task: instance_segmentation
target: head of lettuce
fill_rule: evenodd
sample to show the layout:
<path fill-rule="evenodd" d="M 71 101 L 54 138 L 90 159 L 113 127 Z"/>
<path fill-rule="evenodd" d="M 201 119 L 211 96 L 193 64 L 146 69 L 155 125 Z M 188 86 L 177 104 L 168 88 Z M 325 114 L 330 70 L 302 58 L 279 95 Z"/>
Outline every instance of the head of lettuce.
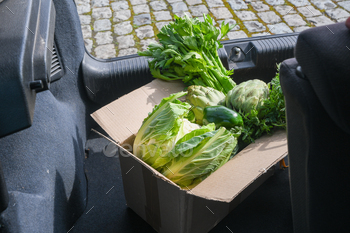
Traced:
<path fill-rule="evenodd" d="M 237 138 L 229 131 L 222 127 L 216 130 L 213 123 L 202 127 L 189 121 L 191 117 L 191 105 L 177 99 L 187 94 L 187 92 L 180 92 L 171 95 L 163 99 L 160 104 L 155 106 L 152 112 L 145 118 L 141 127 L 138 132 L 134 142 L 133 151 L 135 155 L 160 172 L 181 187 L 186 189 L 192 188 L 228 161 L 237 144 Z"/>

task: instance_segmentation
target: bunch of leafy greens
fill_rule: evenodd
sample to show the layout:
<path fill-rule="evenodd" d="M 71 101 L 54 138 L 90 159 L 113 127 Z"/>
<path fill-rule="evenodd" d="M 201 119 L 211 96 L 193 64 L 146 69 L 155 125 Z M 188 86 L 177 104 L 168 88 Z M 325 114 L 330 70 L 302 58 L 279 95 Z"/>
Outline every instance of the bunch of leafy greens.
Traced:
<path fill-rule="evenodd" d="M 163 168 L 163 174 L 171 180 L 183 188 L 191 189 L 228 161 L 237 144 L 237 139 L 227 130 L 223 127 L 221 127 L 217 130 L 215 130 L 215 124 L 211 123 L 187 134 L 177 142 L 174 148 L 167 156 L 168 163 L 165 164 Z"/>
<path fill-rule="evenodd" d="M 159 39 L 160 44 L 151 43 L 146 51 L 137 54 L 153 58 L 149 63 L 151 73 L 155 78 L 159 78 L 165 80 L 176 80 L 180 79 L 187 85 L 198 85 L 211 87 L 226 94 L 230 90 L 236 85 L 230 77 L 233 71 L 228 71 L 223 65 L 218 55 L 217 50 L 223 46 L 219 41 L 235 26 L 222 23 L 221 30 L 217 29 L 213 24 L 212 18 L 208 15 L 204 17 L 204 22 L 200 22 L 198 18 L 192 19 L 185 15 L 183 18 L 175 17 L 175 21 L 163 27 L 157 35 Z"/>
<path fill-rule="evenodd" d="M 141 127 L 138 132 L 134 142 L 134 154 L 150 165 L 153 166 L 158 157 L 162 157 L 172 150 L 177 141 L 186 134 L 194 129 L 198 129 L 200 126 L 192 123 L 186 119 L 192 105 L 177 99 L 187 94 L 187 92 L 180 92 L 171 95 L 168 97 L 163 99 L 159 105 L 155 106 L 153 110 L 146 119 L 145 118 Z"/>
<path fill-rule="evenodd" d="M 279 76 L 279 65 L 277 65 L 278 71 L 275 76 L 268 85 L 269 89 L 270 89 L 268 98 L 264 100 L 260 107 L 253 109 L 250 113 L 242 114 L 244 125 L 240 139 L 241 143 L 240 144 L 246 145 L 252 142 L 264 134 L 270 132 L 274 128 L 279 128 L 286 129 L 286 124 L 285 105 L 284 96 L 281 88 Z"/>

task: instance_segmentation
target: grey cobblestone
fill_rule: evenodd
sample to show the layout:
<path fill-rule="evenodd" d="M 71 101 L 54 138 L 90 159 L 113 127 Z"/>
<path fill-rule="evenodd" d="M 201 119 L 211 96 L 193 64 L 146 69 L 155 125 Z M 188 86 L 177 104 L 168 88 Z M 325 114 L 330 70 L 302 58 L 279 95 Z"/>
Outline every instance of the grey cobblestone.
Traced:
<path fill-rule="evenodd" d="M 91 22 L 91 16 L 89 15 L 79 15 L 80 20 L 81 24 L 82 24 L 85 25 L 83 24 L 89 25 Z"/>
<path fill-rule="evenodd" d="M 252 20 L 257 19 L 256 15 L 253 12 L 249 11 L 235 11 L 234 13 L 236 14 L 238 18 L 239 18 L 243 21 Z"/>
<path fill-rule="evenodd" d="M 227 36 L 230 40 L 233 39 L 244 38 L 248 38 L 247 34 L 243 31 L 237 31 L 233 32 L 229 32 L 227 35 Z"/>
<path fill-rule="evenodd" d="M 290 33 L 294 32 L 284 23 L 278 23 L 280 24 L 268 25 L 267 24 L 268 30 L 268 31 L 274 34 Z"/>
<path fill-rule="evenodd" d="M 273 11 L 269 11 L 267 12 L 262 12 L 258 13 L 258 15 L 264 22 L 269 24 L 273 24 L 281 22 L 281 18 L 274 12 Z"/>
<path fill-rule="evenodd" d="M 189 8 L 192 14 L 192 15 L 196 17 L 197 16 L 203 16 L 203 14 L 208 14 L 209 12 L 206 6 L 204 5 L 198 5 L 196 6 L 190 6 Z"/>
<path fill-rule="evenodd" d="M 129 10 L 120 10 L 122 11 L 118 11 L 114 12 L 113 19 L 114 22 L 119 22 L 127 20 L 131 17 L 131 11 Z"/>
<path fill-rule="evenodd" d="M 336 3 L 335 5 L 331 0 L 311 0 L 312 3 L 318 8 L 322 10 L 323 9 L 331 9 L 336 7 Z"/>
<path fill-rule="evenodd" d="M 106 19 L 102 19 L 100 20 L 96 20 L 94 23 L 94 31 L 101 31 L 110 30 L 111 28 L 111 24 L 110 20 Z"/>
<path fill-rule="evenodd" d="M 136 34 L 138 38 L 143 39 L 148 37 L 152 37 L 154 36 L 154 32 L 152 26 L 144 26 L 142 27 L 141 27 L 135 30 Z"/>
<path fill-rule="evenodd" d="M 173 3 L 171 4 L 172 8 L 172 11 L 175 13 L 181 12 L 185 12 L 188 11 L 187 5 L 183 2 L 175 2 L 177 3 Z"/>
<path fill-rule="evenodd" d="M 133 21 L 135 25 L 139 26 L 149 24 L 151 24 L 151 18 L 150 14 L 139 14 L 141 15 L 134 16 L 134 21 Z"/>
<path fill-rule="evenodd" d="M 253 8 L 257 11 L 267 11 L 269 10 L 269 6 L 260 1 L 256 1 L 258 2 L 252 2 L 251 4 Z"/>
<path fill-rule="evenodd" d="M 298 26 L 305 26 L 306 24 L 306 23 L 302 18 L 300 15 L 295 14 L 293 15 L 287 15 L 283 17 L 284 20 L 288 25 L 293 27 Z"/>
<path fill-rule="evenodd" d="M 129 6 L 127 1 L 117 1 L 119 2 L 115 2 L 111 3 L 112 10 L 115 11 L 119 11 L 129 9 Z"/>
<path fill-rule="evenodd" d="M 160 31 L 162 27 L 169 24 L 170 22 L 171 21 L 168 21 L 164 22 L 160 22 L 156 23 L 156 26 L 158 29 Z"/>
<path fill-rule="evenodd" d="M 124 35 L 128 34 L 132 32 L 133 28 L 130 21 L 124 21 L 126 22 L 122 22 L 118 24 L 114 25 L 114 32 L 118 35 Z"/>
<path fill-rule="evenodd" d="M 273 6 L 277 5 L 281 5 L 285 4 L 285 1 L 283 0 L 265 0 L 266 2 L 267 3 Z"/>
<path fill-rule="evenodd" d="M 223 21 L 226 25 L 228 23 L 230 25 L 236 25 L 232 30 L 232 31 L 239 30 L 240 28 L 240 26 L 235 24 L 237 24 L 237 22 L 233 19 L 225 19 L 227 20 L 222 20 L 218 21 L 218 23 L 220 26 L 221 28 L 221 24 Z"/>
<path fill-rule="evenodd" d="M 163 10 L 167 9 L 167 6 L 165 2 L 163 1 L 152 1 L 154 2 L 150 2 L 150 5 L 152 9 L 156 11 Z"/>
<path fill-rule="evenodd" d="M 342 9 L 338 8 L 334 9 L 332 9 L 326 10 L 326 14 L 331 18 L 335 20 L 341 20 L 350 16 L 350 14 L 346 11 Z"/>
<path fill-rule="evenodd" d="M 142 46 L 141 50 L 144 51 L 146 50 L 149 44 L 153 43 L 157 43 L 157 42 L 156 40 L 152 38 L 152 39 L 141 40 L 140 43 L 141 47 Z"/>
<path fill-rule="evenodd" d="M 224 6 L 224 4 L 222 0 L 206 0 L 207 3 L 209 7 L 217 7 Z"/>
<path fill-rule="evenodd" d="M 202 0 L 186 0 L 187 4 L 191 6 L 194 5 L 201 4 L 202 2 Z"/>
<path fill-rule="evenodd" d="M 87 13 L 91 11 L 91 8 L 89 3 L 87 3 L 80 1 L 76 1 L 76 5 L 78 13 L 79 14 Z"/>
<path fill-rule="evenodd" d="M 245 26 L 249 32 L 257 32 L 264 31 L 266 30 L 265 26 L 261 23 L 257 21 L 245 21 L 247 22 L 243 22 Z"/>
<path fill-rule="evenodd" d="M 102 7 L 109 6 L 110 2 L 109 4 L 109 0 L 93 0 L 91 1 L 92 7 Z"/>
<path fill-rule="evenodd" d="M 91 38 L 92 34 L 91 26 L 89 25 L 83 25 L 81 26 L 82 30 L 83 38 L 86 39 Z"/>
<path fill-rule="evenodd" d="M 112 12 L 110 8 L 108 7 L 104 7 L 100 8 L 93 8 L 92 11 L 92 16 L 94 19 L 111 18 L 112 16 Z"/>
<path fill-rule="evenodd" d="M 95 37 L 97 45 L 100 45 L 109 44 L 113 42 L 112 32 L 110 31 L 106 31 L 108 32 L 100 32 L 96 33 Z"/>
<path fill-rule="evenodd" d="M 235 10 L 248 9 L 248 7 L 246 3 L 242 0 L 231 0 L 227 2 L 229 3 L 229 4 L 232 9 Z"/>
<path fill-rule="evenodd" d="M 210 8 L 210 10 L 213 14 L 216 19 L 222 19 L 231 18 L 233 17 L 229 10 L 227 8 L 221 7 L 219 8 Z"/>
<path fill-rule="evenodd" d="M 146 4 L 143 4 L 139 5 L 133 6 L 133 10 L 135 14 L 146 13 L 150 13 L 150 10 L 148 5 Z"/>
<path fill-rule="evenodd" d="M 90 39 L 84 39 L 84 43 L 86 48 L 89 53 L 93 52 L 92 51 L 93 41 Z"/>
<path fill-rule="evenodd" d="M 339 2 L 338 4 L 342 7 L 348 11 L 350 11 L 350 1 L 345 1 L 343 2 Z"/>
<path fill-rule="evenodd" d="M 310 5 L 310 2 L 307 0 L 288 0 L 288 1 L 297 7 L 308 5 Z"/>
<path fill-rule="evenodd" d="M 98 58 L 105 59 L 112 57 L 115 57 L 116 54 L 114 45 L 113 44 L 110 44 L 106 45 L 102 45 L 98 46 L 94 49 L 96 57 Z"/>
<path fill-rule="evenodd" d="M 159 11 L 157 12 L 153 12 L 154 15 L 156 20 L 159 21 L 171 20 L 172 18 L 172 17 L 169 11 Z"/>
<path fill-rule="evenodd" d="M 119 57 L 126 56 L 128 55 L 137 54 L 137 49 L 135 48 L 130 48 L 126 49 L 123 49 L 119 50 L 118 58 Z"/>
<path fill-rule="evenodd" d="M 312 6 L 304 6 L 306 7 L 302 7 L 298 8 L 298 11 L 303 15 L 306 17 L 310 17 L 322 15 L 321 12 L 316 9 Z"/>
<path fill-rule="evenodd" d="M 252 34 L 252 37 L 262 36 L 271 35 L 270 33 L 266 32 L 261 32 L 263 33 L 258 33 Z"/>
<path fill-rule="evenodd" d="M 296 27 L 292 30 L 295 32 L 300 32 L 310 28 L 311 27 L 303 26 L 301 27 Z"/>
<path fill-rule="evenodd" d="M 312 23 L 316 26 L 320 26 L 327 25 L 335 23 L 334 22 L 325 16 L 322 15 L 322 16 L 307 18 L 308 21 Z"/>
<path fill-rule="evenodd" d="M 181 2 L 183 0 L 167 0 L 168 3 Z"/>
<path fill-rule="evenodd" d="M 275 6 L 275 8 L 279 14 L 280 13 L 283 16 L 284 15 L 296 13 L 296 12 L 293 8 L 293 7 L 287 5 L 284 5 L 280 6 Z"/>
<path fill-rule="evenodd" d="M 188 12 L 181 12 L 183 11 L 176 13 L 174 14 L 178 16 L 178 17 L 182 17 L 186 15 L 191 18 L 193 16 Z"/>
<path fill-rule="evenodd" d="M 132 5 L 136 5 L 145 4 L 148 2 L 145 0 L 129 0 L 131 4 Z"/>
<path fill-rule="evenodd" d="M 129 48 L 135 46 L 135 42 L 133 36 L 134 35 L 127 35 L 125 36 L 120 36 L 116 38 L 118 43 L 118 49 L 122 49 Z"/>

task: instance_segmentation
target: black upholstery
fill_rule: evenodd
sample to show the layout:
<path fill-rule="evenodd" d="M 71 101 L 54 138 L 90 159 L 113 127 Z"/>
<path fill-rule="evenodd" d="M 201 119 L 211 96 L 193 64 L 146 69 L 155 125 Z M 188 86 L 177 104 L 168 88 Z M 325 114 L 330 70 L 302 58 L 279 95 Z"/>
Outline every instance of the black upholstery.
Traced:
<path fill-rule="evenodd" d="M 350 33 L 342 23 L 312 29 L 302 32 L 299 36 L 295 51 L 296 59 L 290 59 L 283 62 L 281 68 L 280 79 L 286 102 L 290 181 L 293 217 L 293 224 L 294 232 L 350 232 L 349 218 L 350 214 L 350 173 L 347 165 L 350 161 L 350 155 L 348 147 L 350 140 L 350 95 L 348 90 L 350 86 L 350 51 L 346 46 L 350 47 Z M 297 75 L 296 71 L 299 64 L 304 75 Z"/>

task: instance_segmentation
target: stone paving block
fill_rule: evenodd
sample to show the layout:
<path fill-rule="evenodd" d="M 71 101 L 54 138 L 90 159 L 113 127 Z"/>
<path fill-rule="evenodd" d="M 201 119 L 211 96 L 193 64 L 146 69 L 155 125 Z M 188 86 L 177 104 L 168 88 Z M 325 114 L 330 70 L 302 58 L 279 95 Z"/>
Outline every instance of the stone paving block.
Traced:
<path fill-rule="evenodd" d="M 252 34 L 252 37 L 262 36 L 271 35 L 270 33 L 266 32 L 261 32 L 263 33 L 258 33 Z"/>
<path fill-rule="evenodd" d="M 225 24 L 229 23 L 227 24 L 231 25 L 236 25 L 231 31 L 239 30 L 240 28 L 240 27 L 234 19 L 225 19 L 227 20 L 222 20 L 218 21 L 219 26 L 221 27 L 221 23 L 224 21 Z"/>
<path fill-rule="evenodd" d="M 156 40 L 152 38 L 152 39 L 141 40 L 140 43 L 141 47 L 142 46 L 141 50 L 143 51 L 147 50 L 149 44 L 153 43 L 157 43 L 157 42 Z"/>
<path fill-rule="evenodd" d="M 172 20 L 172 17 L 169 11 L 159 11 L 157 12 L 153 12 L 153 13 L 157 22 L 158 21 Z"/>
<path fill-rule="evenodd" d="M 91 11 L 91 8 L 89 3 L 82 2 L 80 1 L 76 1 L 76 3 L 77 11 L 79 15 L 85 13 L 87 13 Z"/>
<path fill-rule="evenodd" d="M 252 2 L 251 4 L 253 8 L 257 11 L 267 11 L 269 10 L 269 6 L 260 1 L 256 1 L 258 2 Z"/>
<path fill-rule="evenodd" d="M 237 31 L 233 32 L 229 32 L 227 35 L 227 36 L 230 40 L 234 39 L 243 38 L 248 38 L 247 34 L 243 31 Z"/>
<path fill-rule="evenodd" d="M 110 8 L 108 7 L 103 7 L 99 8 L 93 8 L 92 11 L 92 16 L 94 19 L 111 18 L 112 16 L 112 12 Z"/>
<path fill-rule="evenodd" d="M 307 18 L 308 21 L 312 23 L 316 26 L 320 26 L 327 25 L 335 23 L 334 22 L 325 16 L 321 15 L 323 16 L 313 17 Z"/>
<path fill-rule="evenodd" d="M 106 59 L 110 58 L 115 57 L 116 53 L 115 49 L 114 44 L 110 44 L 106 45 L 102 45 L 98 46 L 94 49 L 95 54 L 97 58 Z"/>
<path fill-rule="evenodd" d="M 342 7 L 348 11 L 350 11 L 350 1 L 345 1 L 343 2 L 339 2 L 338 4 Z"/>
<path fill-rule="evenodd" d="M 154 2 L 150 2 L 150 5 L 152 9 L 156 11 L 163 10 L 167 9 L 167 6 L 165 2 L 163 1 L 152 1 Z"/>
<path fill-rule="evenodd" d="M 128 34 L 132 32 L 133 28 L 130 21 L 126 21 L 124 22 L 119 23 L 115 25 L 114 26 L 114 32 L 118 35 L 124 35 Z"/>
<path fill-rule="evenodd" d="M 139 5 L 133 6 L 133 10 L 135 14 L 146 13 L 150 13 L 150 10 L 148 5 L 146 4 L 143 4 Z"/>
<path fill-rule="evenodd" d="M 190 18 L 192 18 L 192 15 L 188 12 L 179 12 L 174 14 L 177 15 L 179 17 L 184 17 L 186 15 Z"/>
<path fill-rule="evenodd" d="M 300 27 L 296 27 L 292 30 L 295 32 L 300 32 L 308 29 L 311 28 L 306 26 L 302 26 Z"/>
<path fill-rule="evenodd" d="M 93 52 L 92 51 L 92 49 L 93 41 L 91 39 L 84 39 L 84 43 L 86 48 L 89 53 Z"/>
<path fill-rule="evenodd" d="M 344 18 L 342 18 L 335 20 L 338 22 L 345 22 L 346 21 L 348 17 Z"/>
<path fill-rule="evenodd" d="M 171 4 L 172 8 L 172 12 L 176 13 L 179 12 L 183 12 L 188 11 L 187 5 L 183 2 L 175 2 L 177 3 L 173 3 Z"/>
<path fill-rule="evenodd" d="M 163 26 L 167 25 L 172 21 L 167 21 L 165 22 L 160 22 L 156 23 L 156 27 L 158 28 L 159 32 Z"/>
<path fill-rule="evenodd" d="M 180 2 L 184 0 L 165 0 L 169 3 L 171 3 Z"/>
<path fill-rule="evenodd" d="M 145 26 L 141 27 L 135 30 L 136 34 L 138 38 L 143 39 L 147 37 L 154 37 L 154 32 L 152 26 Z"/>
<path fill-rule="evenodd" d="M 91 16 L 89 15 L 79 15 L 80 20 L 81 24 L 84 24 L 82 25 L 86 24 L 87 25 L 91 23 Z"/>
<path fill-rule="evenodd" d="M 337 9 L 332 9 L 326 10 L 326 14 L 332 19 L 337 20 L 339 20 L 343 18 L 349 17 L 350 15 L 347 11 L 344 10 L 339 8 L 335 8 Z"/>
<path fill-rule="evenodd" d="M 135 46 L 134 36 L 132 35 L 127 35 L 125 36 L 120 36 L 116 38 L 116 39 L 118 43 L 118 49 L 122 49 L 129 48 Z"/>
<path fill-rule="evenodd" d="M 222 7 L 220 8 L 210 8 L 210 10 L 213 14 L 216 19 L 221 19 L 232 18 L 233 16 L 227 8 Z"/>
<path fill-rule="evenodd" d="M 113 22 L 119 22 L 127 20 L 131 17 L 131 11 L 129 10 L 121 10 L 123 11 L 118 11 L 114 12 L 113 18 Z"/>
<path fill-rule="evenodd" d="M 111 24 L 110 20 L 106 19 L 99 19 L 101 20 L 96 20 L 94 23 L 94 31 L 101 31 L 110 30 L 111 28 Z"/>
<path fill-rule="evenodd" d="M 151 24 L 151 18 L 150 14 L 139 14 L 141 15 L 134 16 L 134 18 L 133 23 L 138 26 L 149 24 Z"/>
<path fill-rule="evenodd" d="M 323 9 L 329 9 L 336 8 L 336 4 L 334 3 L 330 0 L 311 0 L 312 3 L 318 8 L 322 10 Z"/>
<path fill-rule="evenodd" d="M 306 17 L 310 17 L 322 15 L 323 14 L 312 6 L 304 6 L 306 7 L 301 7 L 297 8 L 300 13 L 304 16 Z"/>
<path fill-rule="evenodd" d="M 269 11 L 267 12 L 262 12 L 258 13 L 258 15 L 264 22 L 269 24 L 273 24 L 281 22 L 281 18 L 274 12 L 273 11 Z"/>
<path fill-rule="evenodd" d="M 92 33 L 91 26 L 89 25 L 81 25 L 83 37 L 84 39 L 91 38 Z"/>
<path fill-rule="evenodd" d="M 196 6 L 190 6 L 189 8 L 191 11 L 192 15 L 196 17 L 197 16 L 203 16 L 203 14 L 208 14 L 209 12 L 206 6 L 204 5 L 198 5 Z"/>
<path fill-rule="evenodd" d="M 207 3 L 209 7 L 217 7 L 224 6 L 224 4 L 222 0 L 206 0 Z"/>
<path fill-rule="evenodd" d="M 232 9 L 235 10 L 248 9 L 248 7 L 246 3 L 242 0 L 229 0 L 231 1 L 227 1 Z"/>
<path fill-rule="evenodd" d="M 294 26 L 292 27 L 299 26 L 305 26 L 306 24 L 306 23 L 300 15 L 295 14 L 293 15 L 287 15 L 283 17 L 284 21 L 290 26 Z"/>
<path fill-rule="evenodd" d="M 118 11 L 125 10 L 129 9 L 129 6 L 127 1 L 117 1 L 119 2 L 115 2 L 111 3 L 112 10 L 114 11 Z"/>
<path fill-rule="evenodd" d="M 297 7 L 308 5 L 310 5 L 310 2 L 307 0 L 288 0 L 289 2 Z"/>
<path fill-rule="evenodd" d="M 280 5 L 281 5 L 285 4 L 285 0 L 265 0 L 266 3 L 273 6 Z"/>
<path fill-rule="evenodd" d="M 198 19 L 200 22 L 204 22 L 204 17 L 198 17 Z M 213 18 L 212 22 L 213 20 L 213 25 L 216 25 L 216 22 Z"/>
<path fill-rule="evenodd" d="M 284 15 L 296 13 L 296 12 L 293 8 L 293 7 L 287 5 L 284 5 L 280 6 L 275 6 L 275 8 L 279 14 L 280 13 L 283 16 Z"/>
<path fill-rule="evenodd" d="M 96 33 L 95 37 L 94 37 L 96 40 L 97 45 L 109 44 L 113 42 L 112 32 L 110 31 L 106 31 L 108 32 L 100 32 Z"/>
<path fill-rule="evenodd" d="M 284 23 L 278 23 L 280 24 L 268 25 L 267 24 L 268 30 L 268 31 L 274 34 L 290 33 L 294 32 Z"/>
<path fill-rule="evenodd" d="M 130 4 L 131 2 L 131 5 L 135 6 L 134 5 L 146 4 L 148 2 L 145 0 L 129 0 Z"/>
<path fill-rule="evenodd" d="M 249 32 L 257 32 L 264 31 L 266 30 L 265 26 L 261 23 L 257 21 L 247 21 L 243 22 L 245 26 Z"/>
<path fill-rule="evenodd" d="M 191 6 L 193 5 L 202 4 L 202 0 L 186 0 L 187 4 Z"/>
<path fill-rule="evenodd" d="M 127 49 L 123 49 L 119 51 L 118 56 L 119 57 L 130 55 L 137 54 L 137 49 L 135 48 L 129 48 Z"/>
<path fill-rule="evenodd" d="M 93 0 L 91 1 L 92 7 L 102 7 L 109 6 L 110 2 L 109 4 L 109 0 Z"/>
<path fill-rule="evenodd" d="M 253 12 L 249 11 L 235 11 L 234 13 L 236 14 L 238 18 L 239 18 L 243 21 L 252 20 L 257 19 L 256 15 Z"/>

